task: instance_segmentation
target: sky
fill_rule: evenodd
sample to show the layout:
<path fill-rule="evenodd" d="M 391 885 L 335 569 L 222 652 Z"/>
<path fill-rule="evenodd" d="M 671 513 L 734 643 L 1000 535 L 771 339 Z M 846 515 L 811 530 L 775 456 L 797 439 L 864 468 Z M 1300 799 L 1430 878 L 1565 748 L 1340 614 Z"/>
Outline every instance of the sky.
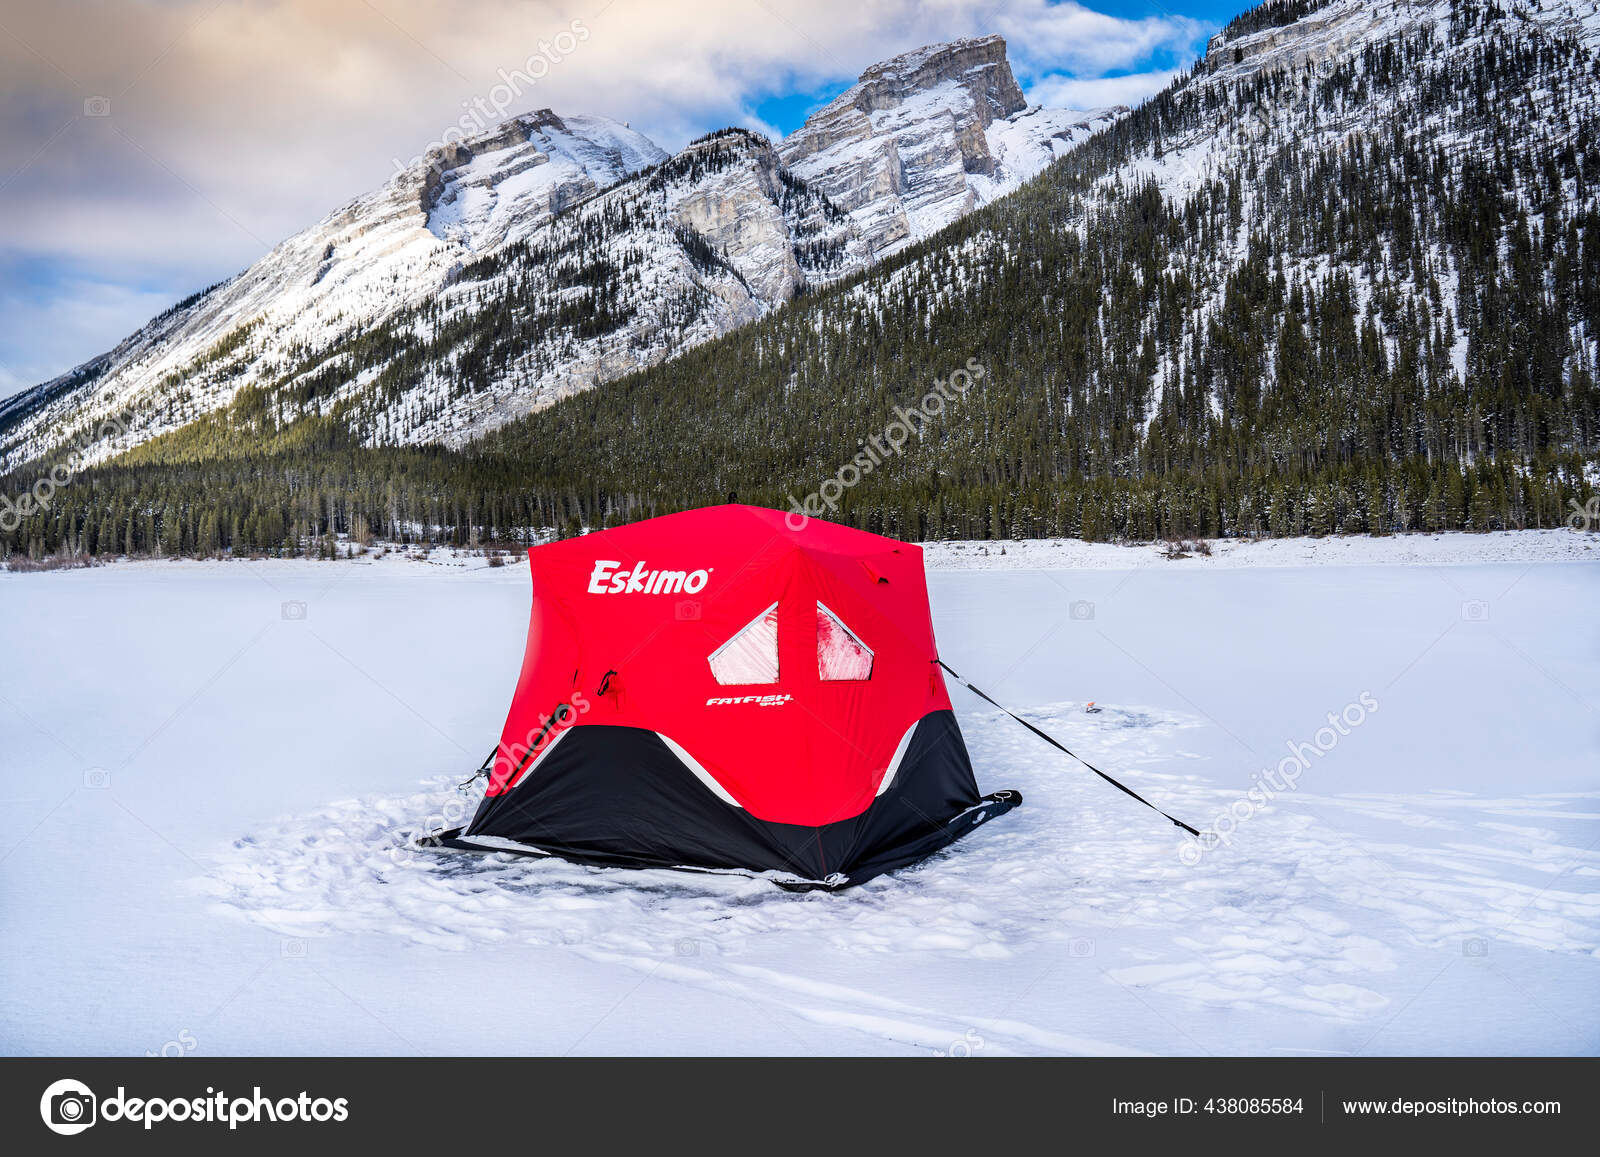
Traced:
<path fill-rule="evenodd" d="M 1076 109 L 1137 102 L 1164 87 L 1249 0 L 1064 0 L 702 0 L 66 0 L 0 0 L 0 398 L 54 376 L 111 347 L 175 301 L 245 268 L 283 240 L 384 181 L 463 117 L 500 102 L 507 117 L 538 108 L 603 114 L 631 124 L 671 151 L 711 129 L 738 124 L 781 137 L 880 60 L 928 43 L 997 32 L 1005 36 L 1013 69 L 1031 101 Z"/>

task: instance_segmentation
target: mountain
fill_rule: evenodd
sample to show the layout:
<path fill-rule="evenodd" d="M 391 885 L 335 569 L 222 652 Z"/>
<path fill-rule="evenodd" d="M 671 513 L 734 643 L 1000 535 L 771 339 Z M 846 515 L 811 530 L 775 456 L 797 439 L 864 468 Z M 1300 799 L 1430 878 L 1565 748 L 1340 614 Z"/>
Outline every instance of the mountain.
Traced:
<path fill-rule="evenodd" d="M 671 157 L 644 136 L 606 118 L 535 112 L 429 154 L 389 182 L 279 246 L 244 273 L 180 304 L 86 366 L 0 404 L 0 470 L 85 442 L 83 461 L 98 462 L 208 416 L 236 446 L 260 445 L 285 427 L 309 419 L 327 433 L 371 445 L 466 441 L 544 404 L 615 378 L 748 323 L 805 291 L 852 274 L 1017 186 L 1069 145 L 1127 110 L 1082 113 L 1027 107 L 1006 61 L 1004 40 L 994 36 L 925 48 L 870 68 L 855 85 L 779 146 L 741 129 L 712 134 Z"/>
<path fill-rule="evenodd" d="M 814 115 L 778 147 L 783 165 L 846 211 L 873 251 L 882 254 L 932 234 L 966 213 L 1017 187 L 1074 145 L 1128 110 L 1121 108 L 1085 113 L 1028 106 L 1007 64 L 1003 39 L 993 36 L 917 50 L 866 70 L 858 83 Z"/>
<path fill-rule="evenodd" d="M 1188 76 L 1070 152 L 1038 180 L 874 269 L 700 350 L 503 429 L 481 445 L 485 460 L 538 454 L 524 484 L 544 494 L 580 496 L 584 522 L 716 500 L 729 492 L 784 508 L 830 485 L 825 514 L 906 537 L 1238 535 L 1562 525 L 1600 478 L 1600 10 L 1593 2 L 1381 4 L 1298 0 L 1265 4 L 1224 29 Z M 972 358 L 986 373 L 897 453 L 862 462 L 871 438 Z"/>
<path fill-rule="evenodd" d="M 475 252 L 504 246 L 541 229 L 556 213 L 667 159 L 667 154 L 642 135 L 602 117 L 574 117 L 563 120 L 546 111 L 514 119 L 479 137 L 434 150 L 375 192 L 358 198 L 277 247 L 246 271 L 173 307 L 85 367 L 10 400 L 10 413 L 0 414 L 0 461 L 10 465 L 80 436 L 79 431 L 116 417 L 127 425 L 126 436 L 102 439 L 86 456 L 95 461 L 230 402 L 243 387 L 305 374 L 319 364 L 321 350 L 370 330 L 393 312 L 429 300 L 452 282 Z"/>
<path fill-rule="evenodd" d="M 315 417 L 242 438 L 251 421 L 237 406 L 148 443 L 58 492 L 49 511 L 24 519 L 0 549 L 99 551 L 301 550 L 310 537 L 350 531 L 457 541 L 627 520 L 726 498 L 784 507 L 817 494 L 822 515 L 904 537 L 1251 535 L 1563 525 L 1600 482 L 1600 25 L 1595 0 L 1365 4 L 1346 0 L 1272 0 L 1227 25 L 1193 69 L 1160 94 L 1071 147 L 1036 179 L 920 239 L 906 235 L 889 257 L 800 295 L 719 338 L 508 423 L 462 450 L 353 446 Z M 821 215 L 858 241 L 889 213 L 840 194 Z M 981 123 L 992 159 L 1008 95 L 985 80 L 963 123 Z M 922 410 L 930 388 L 960 372 L 970 386 Z M 841 106 L 810 127 L 836 120 L 835 149 L 858 118 Z"/>

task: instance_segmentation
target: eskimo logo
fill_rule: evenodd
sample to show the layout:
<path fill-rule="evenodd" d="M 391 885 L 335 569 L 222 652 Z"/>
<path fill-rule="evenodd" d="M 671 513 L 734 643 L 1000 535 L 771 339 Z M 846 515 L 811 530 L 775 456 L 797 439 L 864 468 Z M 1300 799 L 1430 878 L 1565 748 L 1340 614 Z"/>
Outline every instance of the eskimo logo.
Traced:
<path fill-rule="evenodd" d="M 587 589 L 590 594 L 697 594 L 707 585 L 712 568 L 692 570 L 650 570 L 642 559 L 630 570 L 625 570 L 620 560 L 596 560 Z"/>

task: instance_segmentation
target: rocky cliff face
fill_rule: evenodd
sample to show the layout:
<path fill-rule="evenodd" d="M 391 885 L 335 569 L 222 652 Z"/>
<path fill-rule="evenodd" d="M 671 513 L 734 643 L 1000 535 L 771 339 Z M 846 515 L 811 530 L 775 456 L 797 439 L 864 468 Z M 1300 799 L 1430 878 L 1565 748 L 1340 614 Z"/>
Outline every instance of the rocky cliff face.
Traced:
<path fill-rule="evenodd" d="M 671 210 L 672 222 L 698 236 L 741 273 L 752 303 L 780 303 L 793 297 L 807 282 L 796 255 L 792 223 L 783 211 L 784 176 L 775 151 L 753 136 L 742 140 L 747 162 L 730 166 L 686 191 Z M 682 155 L 693 159 L 717 144 L 694 144 Z M 858 244 L 853 246 L 852 269 L 862 263 L 867 256 Z M 825 213 L 820 199 L 808 208 L 815 214 Z"/>
<path fill-rule="evenodd" d="M 744 130 L 726 130 L 695 142 L 671 159 L 547 221 L 518 240 L 468 265 L 428 303 L 392 314 L 377 335 L 343 347 L 331 392 L 315 412 L 334 413 L 371 443 L 437 441 L 456 446 L 536 408 L 657 362 L 759 317 L 803 289 L 864 267 L 872 257 L 844 214 L 783 169 L 769 140 Z"/>
<path fill-rule="evenodd" d="M 332 419 L 369 443 L 465 441 L 544 404 L 640 368 L 755 319 L 803 290 L 852 274 L 1019 184 L 1125 109 L 1086 113 L 1026 107 L 998 36 L 924 48 L 875 66 L 780 146 L 740 129 L 710 135 L 672 157 L 642 135 L 603 117 L 534 112 L 430 154 L 386 184 L 283 243 L 245 272 L 156 318 L 105 356 L 0 405 L 0 471 L 58 450 L 90 426 L 103 432 L 83 457 L 97 462 L 246 399 L 252 428 L 274 429 L 307 417 Z"/>
<path fill-rule="evenodd" d="M 1028 108 L 1007 61 L 1004 39 L 991 35 L 919 50 L 869 68 L 855 85 L 817 113 L 780 146 L 785 166 L 848 211 L 869 246 L 879 256 L 927 235 L 1030 178 L 1053 159 L 1058 145 L 1064 148 L 1126 110 L 1105 110 L 1087 114 Z"/>

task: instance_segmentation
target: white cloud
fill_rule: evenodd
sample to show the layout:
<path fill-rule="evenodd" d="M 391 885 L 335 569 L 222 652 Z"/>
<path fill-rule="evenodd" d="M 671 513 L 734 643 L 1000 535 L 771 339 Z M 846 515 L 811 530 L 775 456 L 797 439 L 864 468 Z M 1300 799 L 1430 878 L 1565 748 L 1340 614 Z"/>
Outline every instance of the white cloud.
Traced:
<path fill-rule="evenodd" d="M 784 135 L 781 130 L 769 123 L 752 110 L 747 108 L 742 110 L 739 117 L 735 122 L 736 126 L 748 129 L 763 135 L 775 142 L 780 141 Z"/>
<path fill-rule="evenodd" d="M 1111 77 L 1081 78 L 1062 76 L 1048 76 L 1029 86 L 1026 95 L 1031 103 L 1084 110 L 1119 105 L 1134 107 L 1144 100 L 1167 87 L 1183 70 L 1172 69 Z"/>
<path fill-rule="evenodd" d="M 995 28 L 1006 35 L 1013 57 L 1025 65 L 1092 75 L 1138 65 L 1154 54 L 1183 55 L 1202 43 L 1209 27 L 1193 19 L 1169 15 L 1132 20 L 1109 16 L 1073 3 L 1047 4 L 1040 0 L 1000 6 L 994 14 Z"/>
<path fill-rule="evenodd" d="M 107 350 L 168 306 L 179 296 L 171 287 L 137 288 L 96 278 L 70 277 L 46 286 L 0 292 L 0 348 L 8 352 L 0 361 L 0 398 L 47 380 L 94 355 Z"/>

